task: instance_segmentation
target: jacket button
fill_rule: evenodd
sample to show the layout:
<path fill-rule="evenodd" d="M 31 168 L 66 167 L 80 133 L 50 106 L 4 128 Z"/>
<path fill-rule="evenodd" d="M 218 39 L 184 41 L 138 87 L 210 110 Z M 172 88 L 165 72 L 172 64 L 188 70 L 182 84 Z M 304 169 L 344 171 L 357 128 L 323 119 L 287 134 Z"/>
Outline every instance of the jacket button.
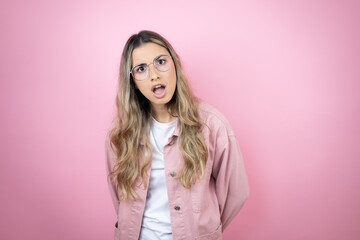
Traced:
<path fill-rule="evenodd" d="M 171 177 L 175 177 L 176 176 L 176 172 L 172 171 L 170 174 Z"/>
<path fill-rule="evenodd" d="M 177 206 L 177 205 L 173 208 L 177 211 L 181 210 L 180 209 L 180 206 Z"/>

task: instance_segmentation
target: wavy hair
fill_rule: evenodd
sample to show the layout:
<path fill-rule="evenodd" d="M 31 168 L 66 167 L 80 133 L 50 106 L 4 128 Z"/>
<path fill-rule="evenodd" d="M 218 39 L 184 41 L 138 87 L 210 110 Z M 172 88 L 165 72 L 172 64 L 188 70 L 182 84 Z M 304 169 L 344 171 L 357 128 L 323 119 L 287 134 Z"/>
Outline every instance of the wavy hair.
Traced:
<path fill-rule="evenodd" d="M 135 84 L 130 72 L 132 65 L 132 53 L 134 49 L 146 43 L 154 43 L 166 48 L 173 60 L 176 72 L 176 88 L 173 96 L 167 105 L 168 112 L 173 116 L 178 117 L 180 130 L 179 135 L 179 142 L 178 146 L 183 158 L 184 162 L 182 169 L 178 178 L 183 187 L 188 188 L 195 183 L 199 176 L 203 177 L 208 155 L 208 150 L 201 132 L 204 123 L 200 120 L 198 108 L 199 101 L 193 94 L 190 89 L 186 78 L 183 72 L 179 57 L 171 45 L 165 38 L 154 32 L 150 31 L 142 31 L 137 34 L 132 35 L 125 44 L 121 58 L 119 80 L 119 87 L 116 99 L 117 114 L 113 121 L 113 126 L 109 132 L 110 144 L 111 148 L 116 154 L 117 159 L 112 170 L 109 175 L 120 190 L 121 194 L 120 200 L 131 199 L 136 199 L 137 196 L 133 188 L 137 177 L 141 175 L 141 184 L 146 188 L 147 170 L 150 166 L 151 160 L 151 150 L 147 135 L 147 131 L 151 117 L 151 105 L 148 99 L 144 97 L 140 91 L 135 88 Z M 143 147 L 139 146 L 144 143 Z"/>

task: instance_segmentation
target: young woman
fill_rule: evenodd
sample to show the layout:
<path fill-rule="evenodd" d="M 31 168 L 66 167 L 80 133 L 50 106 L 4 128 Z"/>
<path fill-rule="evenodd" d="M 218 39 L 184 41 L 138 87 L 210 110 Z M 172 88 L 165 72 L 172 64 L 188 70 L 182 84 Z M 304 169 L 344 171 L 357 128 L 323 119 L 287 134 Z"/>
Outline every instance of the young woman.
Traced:
<path fill-rule="evenodd" d="M 249 195 L 249 187 L 242 157 L 233 131 L 225 117 L 211 106 L 195 98 L 189 87 L 178 56 L 168 41 L 157 33 L 149 31 L 141 31 L 128 39 L 123 51 L 120 67 L 119 87 L 116 102 L 118 112 L 106 140 L 106 167 L 110 192 L 118 218 L 115 227 L 115 239 L 143 240 L 164 239 L 221 239 L 223 231 L 240 210 Z"/>

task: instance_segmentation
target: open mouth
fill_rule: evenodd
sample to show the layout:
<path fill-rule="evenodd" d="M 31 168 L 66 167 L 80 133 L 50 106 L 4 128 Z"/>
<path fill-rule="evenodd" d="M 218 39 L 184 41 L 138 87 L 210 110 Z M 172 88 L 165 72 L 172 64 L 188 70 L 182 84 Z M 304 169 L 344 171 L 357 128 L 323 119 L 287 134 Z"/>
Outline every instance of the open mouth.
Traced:
<path fill-rule="evenodd" d="M 157 85 L 156 85 L 153 87 L 152 88 L 153 93 L 156 95 L 162 95 L 164 93 L 165 89 L 165 85 L 159 84 Z"/>

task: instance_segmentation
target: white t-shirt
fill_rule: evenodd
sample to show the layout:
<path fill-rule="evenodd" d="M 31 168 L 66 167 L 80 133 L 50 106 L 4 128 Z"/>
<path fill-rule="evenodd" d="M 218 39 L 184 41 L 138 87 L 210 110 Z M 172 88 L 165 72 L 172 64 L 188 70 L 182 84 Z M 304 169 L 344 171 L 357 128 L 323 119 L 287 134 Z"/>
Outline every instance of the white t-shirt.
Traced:
<path fill-rule="evenodd" d="M 170 214 L 164 167 L 164 160 L 163 149 L 174 132 L 176 121 L 168 123 L 161 123 L 152 118 L 150 129 L 149 141 L 150 141 L 152 152 L 152 160 L 150 177 L 147 198 L 145 208 L 139 240 L 159 239 L 164 240 L 172 240 L 172 235 Z"/>

